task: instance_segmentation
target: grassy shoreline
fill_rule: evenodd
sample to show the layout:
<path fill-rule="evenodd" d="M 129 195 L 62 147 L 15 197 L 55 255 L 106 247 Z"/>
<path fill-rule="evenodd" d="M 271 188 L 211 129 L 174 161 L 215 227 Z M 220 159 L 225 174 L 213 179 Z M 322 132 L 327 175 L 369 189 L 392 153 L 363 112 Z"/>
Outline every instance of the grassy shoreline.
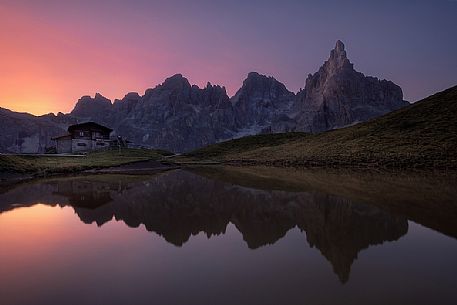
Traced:
<path fill-rule="evenodd" d="M 95 152 L 90 153 L 84 156 L 68 156 L 38 155 L 0 155 L 0 176 L 9 177 L 19 176 L 30 177 L 43 177 L 51 175 L 64 174 L 72 174 L 82 172 L 88 170 L 101 169 L 129 164 L 137 162 L 155 160 L 160 160 L 170 153 L 158 150 L 130 149 L 125 149 L 120 152 L 116 150 L 112 150 Z"/>

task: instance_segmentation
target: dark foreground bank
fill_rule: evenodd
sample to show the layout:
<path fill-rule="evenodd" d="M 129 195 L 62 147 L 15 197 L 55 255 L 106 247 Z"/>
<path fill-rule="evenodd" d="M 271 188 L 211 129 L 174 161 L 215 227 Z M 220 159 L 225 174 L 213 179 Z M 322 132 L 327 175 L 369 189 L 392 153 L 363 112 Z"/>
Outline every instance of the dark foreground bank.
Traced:
<path fill-rule="evenodd" d="M 160 161 L 171 154 L 168 152 L 157 150 L 133 149 L 125 149 L 121 151 L 113 150 L 95 152 L 82 156 L 33 155 L 0 155 L 0 184 L 10 184 L 29 179 L 36 178 L 59 175 L 68 175 L 87 172 L 91 173 L 118 172 L 132 172 L 139 173 L 140 171 L 163 170 L 176 166 L 171 166 L 166 162 Z"/>

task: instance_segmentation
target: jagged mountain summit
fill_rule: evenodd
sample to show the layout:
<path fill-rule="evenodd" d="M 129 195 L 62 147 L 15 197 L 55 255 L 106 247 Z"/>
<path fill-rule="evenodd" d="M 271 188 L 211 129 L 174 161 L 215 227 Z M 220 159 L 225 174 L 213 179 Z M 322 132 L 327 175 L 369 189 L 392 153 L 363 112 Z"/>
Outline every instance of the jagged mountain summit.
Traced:
<path fill-rule="evenodd" d="M 95 120 L 114 129 L 117 135 L 121 135 L 138 144 L 151 147 L 159 147 L 173 151 L 186 151 L 198 147 L 214 143 L 220 139 L 230 138 L 235 132 L 235 115 L 225 88 L 217 85 L 213 86 L 209 82 L 204 89 L 190 85 L 189 81 L 179 73 L 165 80 L 164 83 L 152 89 L 147 89 L 144 95 L 140 96 L 136 93 L 129 93 L 121 100 L 116 100 L 114 104 L 108 103 L 104 97 L 97 95 L 90 101 L 81 98 L 70 115 L 85 120 Z M 93 103 L 92 112 L 86 110 L 89 103 Z"/>
<path fill-rule="evenodd" d="M 295 107 L 297 113 L 294 118 L 296 122 L 296 130 L 314 133 L 337 128 L 368 120 L 409 105 L 409 103 L 403 100 L 403 93 L 399 86 L 390 81 L 378 79 L 374 77 L 368 77 L 361 73 L 354 70 L 353 64 L 348 60 L 344 44 L 338 40 L 335 47 L 330 53 L 330 57 L 324 64 L 317 73 L 308 76 L 304 90 L 300 91 L 297 95 Z"/>
<path fill-rule="evenodd" d="M 338 41 L 329 58 L 316 73 L 308 76 L 304 89 L 295 94 L 274 78 L 254 72 L 249 73 L 242 86 L 232 98 L 228 96 L 224 87 L 209 83 L 203 88 L 190 84 L 188 80 L 180 74 L 176 74 L 154 88 L 147 89 L 143 96 L 133 92 L 127 94 L 123 99 L 112 102 L 98 93 L 94 97 L 84 96 L 80 98 L 71 113 L 66 115 L 37 117 L 29 115 L 21 115 L 8 111 L 1 111 L 0 115 L 5 119 L 0 123 L 9 136 L 0 138 L 0 151 L 19 152 L 43 152 L 45 147 L 52 145 L 49 135 L 56 135 L 66 129 L 63 125 L 76 122 L 93 121 L 106 125 L 113 129 L 115 135 L 120 135 L 139 145 L 170 150 L 176 152 L 183 152 L 214 143 L 234 138 L 262 133 L 273 133 L 294 131 L 319 132 L 342 127 L 371 119 L 408 105 L 404 100 L 401 88 L 389 81 L 368 77 L 354 70 L 352 63 L 348 60 L 344 44 Z"/>
<path fill-rule="evenodd" d="M 255 72 L 251 72 L 243 83 L 243 85 L 231 99 L 232 104 L 235 110 L 237 126 L 240 131 L 238 135 L 253 134 L 264 132 L 269 129 L 272 123 L 279 117 L 289 112 L 295 100 L 295 94 L 291 92 L 280 82 L 274 78 L 259 74 Z"/>

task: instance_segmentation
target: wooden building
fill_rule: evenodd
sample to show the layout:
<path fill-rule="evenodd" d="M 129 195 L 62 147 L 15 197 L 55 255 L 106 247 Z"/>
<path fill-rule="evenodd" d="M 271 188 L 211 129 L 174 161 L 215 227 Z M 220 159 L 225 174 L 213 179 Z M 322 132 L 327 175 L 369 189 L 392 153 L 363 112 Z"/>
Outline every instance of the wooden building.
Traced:
<path fill-rule="evenodd" d="M 52 139 L 56 141 L 56 149 L 57 153 L 74 153 L 87 152 L 99 149 L 107 148 L 111 145 L 110 134 L 112 129 L 93 122 L 87 122 L 85 123 L 73 125 L 68 128 L 68 134 L 58 137 Z"/>

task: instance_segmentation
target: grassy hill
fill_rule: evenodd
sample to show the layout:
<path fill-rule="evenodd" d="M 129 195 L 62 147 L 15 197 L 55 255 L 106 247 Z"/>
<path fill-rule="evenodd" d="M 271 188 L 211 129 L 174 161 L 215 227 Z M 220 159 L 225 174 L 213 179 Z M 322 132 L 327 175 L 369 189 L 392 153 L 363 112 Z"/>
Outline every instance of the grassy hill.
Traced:
<path fill-rule="evenodd" d="M 427 98 L 412 105 L 374 120 L 349 127 L 313 135 L 300 133 L 265 135 L 253 136 L 212 145 L 187 154 L 185 158 L 196 160 L 206 159 L 235 163 L 277 165 L 282 166 L 368 166 L 420 168 L 457 168 L 457 86 Z"/>

